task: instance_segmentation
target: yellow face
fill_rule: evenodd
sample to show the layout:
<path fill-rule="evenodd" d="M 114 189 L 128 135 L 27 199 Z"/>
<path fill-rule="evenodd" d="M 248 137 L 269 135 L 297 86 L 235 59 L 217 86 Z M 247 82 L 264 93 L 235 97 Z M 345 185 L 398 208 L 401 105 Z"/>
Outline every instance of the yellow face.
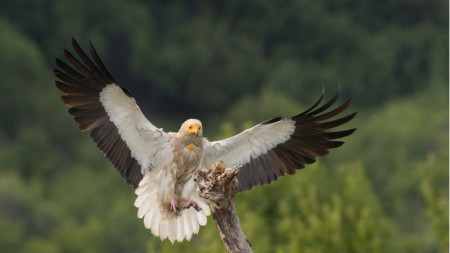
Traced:
<path fill-rule="evenodd" d="M 202 127 L 201 126 L 200 124 L 192 124 L 188 125 L 188 133 L 192 135 L 196 135 L 198 136 L 201 132 Z"/>

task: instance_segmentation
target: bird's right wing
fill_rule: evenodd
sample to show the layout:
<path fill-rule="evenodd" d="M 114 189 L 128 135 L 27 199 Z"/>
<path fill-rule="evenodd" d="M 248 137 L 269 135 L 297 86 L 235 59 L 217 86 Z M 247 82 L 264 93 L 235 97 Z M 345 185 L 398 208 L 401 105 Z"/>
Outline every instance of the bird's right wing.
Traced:
<path fill-rule="evenodd" d="M 317 157 L 322 157 L 328 154 L 329 150 L 340 146 L 345 142 L 336 140 L 352 134 L 356 129 L 329 132 L 328 130 L 342 125 L 353 119 L 356 113 L 350 114 L 341 118 L 332 119 L 343 111 L 351 104 L 351 99 L 331 111 L 325 112 L 337 101 L 340 91 L 328 102 L 321 107 L 317 108 L 322 100 L 324 92 L 314 105 L 305 111 L 295 116 L 283 119 L 279 117 L 268 120 L 227 139 L 210 142 L 205 140 L 203 162 L 202 167 L 209 167 L 218 161 L 222 161 L 228 166 L 242 165 L 243 167 L 237 176 L 240 191 L 248 190 L 257 185 L 268 184 L 286 174 L 295 174 L 296 170 L 304 168 L 306 164 L 311 164 L 315 162 Z"/>
<path fill-rule="evenodd" d="M 64 57 L 70 62 L 71 66 L 56 58 L 56 63 L 61 70 L 55 70 L 55 74 L 62 82 L 56 80 L 56 86 L 67 95 L 62 96 L 62 101 L 70 107 L 69 112 L 74 118 L 81 130 L 92 130 L 90 134 L 97 146 L 116 168 L 128 184 L 137 188 L 145 172 L 158 165 L 167 158 L 171 151 L 170 144 L 171 135 L 156 127 L 146 119 L 130 93 L 116 83 L 102 62 L 91 43 L 89 43 L 89 49 L 95 63 L 87 56 L 74 39 L 72 39 L 72 44 L 81 62 L 68 51 L 64 49 Z"/>

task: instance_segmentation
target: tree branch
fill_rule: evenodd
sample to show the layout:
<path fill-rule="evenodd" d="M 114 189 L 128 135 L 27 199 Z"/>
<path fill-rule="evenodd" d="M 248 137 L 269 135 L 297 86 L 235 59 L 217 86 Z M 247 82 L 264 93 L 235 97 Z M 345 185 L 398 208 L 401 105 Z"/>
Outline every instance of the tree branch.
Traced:
<path fill-rule="evenodd" d="M 245 252 L 253 252 L 250 244 L 246 238 L 240 226 L 238 217 L 235 208 L 235 197 L 238 191 L 238 180 L 234 177 L 238 174 L 242 167 L 240 166 L 233 166 L 235 167 L 225 169 L 225 166 L 223 162 L 219 162 L 213 165 L 214 170 L 210 170 L 206 168 L 198 171 L 194 174 L 194 181 L 196 181 L 198 185 L 198 192 L 199 196 L 209 200 L 211 205 L 212 215 L 217 230 L 224 245 L 228 252 L 232 253 Z"/>

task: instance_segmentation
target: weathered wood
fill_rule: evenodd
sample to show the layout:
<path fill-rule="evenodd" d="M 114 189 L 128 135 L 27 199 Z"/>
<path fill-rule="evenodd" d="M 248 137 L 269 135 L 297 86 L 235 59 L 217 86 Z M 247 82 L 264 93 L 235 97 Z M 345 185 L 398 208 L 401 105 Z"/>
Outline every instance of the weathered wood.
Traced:
<path fill-rule="evenodd" d="M 212 215 L 216 228 L 227 251 L 231 253 L 249 252 L 253 252 L 250 244 L 246 238 L 240 226 L 238 217 L 235 208 L 235 197 L 238 191 L 238 182 L 235 177 L 242 167 L 241 166 L 237 166 L 225 169 L 225 166 L 221 161 L 213 165 L 214 170 L 210 170 L 206 168 L 198 171 L 194 174 L 194 179 L 197 183 L 199 196 L 210 201 Z"/>

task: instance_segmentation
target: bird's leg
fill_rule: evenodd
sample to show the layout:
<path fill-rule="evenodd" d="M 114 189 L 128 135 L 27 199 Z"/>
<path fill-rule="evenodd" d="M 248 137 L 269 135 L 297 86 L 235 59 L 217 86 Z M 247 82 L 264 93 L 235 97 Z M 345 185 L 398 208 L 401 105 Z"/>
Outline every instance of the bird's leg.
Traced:
<path fill-rule="evenodd" d="M 187 207 L 185 208 L 189 208 L 190 206 L 194 207 L 195 210 L 198 211 L 202 210 L 200 206 L 193 200 L 188 197 L 184 199 L 189 203 Z"/>
<path fill-rule="evenodd" d="M 170 195 L 171 210 L 173 212 L 177 212 L 177 210 L 179 210 L 176 200 L 171 196 Z"/>

